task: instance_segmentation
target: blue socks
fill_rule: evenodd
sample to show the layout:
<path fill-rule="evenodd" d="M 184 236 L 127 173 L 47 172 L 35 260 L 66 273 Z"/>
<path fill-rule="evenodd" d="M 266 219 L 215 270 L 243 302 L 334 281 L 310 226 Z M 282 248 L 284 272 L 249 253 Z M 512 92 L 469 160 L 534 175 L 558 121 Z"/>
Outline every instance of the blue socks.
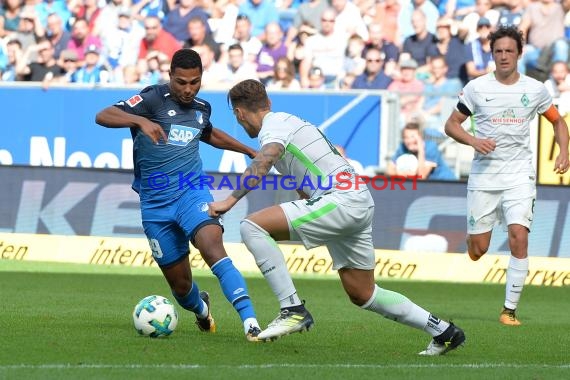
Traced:
<path fill-rule="evenodd" d="M 248 294 L 247 286 L 243 277 L 239 271 L 235 267 L 229 257 L 225 257 L 214 264 L 211 269 L 214 274 L 218 279 L 223 292 L 228 301 L 229 301 L 239 314 L 242 321 L 244 321 L 249 318 L 256 318 L 255 312 L 252 303 Z"/>
<path fill-rule="evenodd" d="M 173 295 L 179 304 L 185 309 L 193 312 L 198 315 L 202 314 L 204 307 L 204 303 L 200 297 L 199 293 L 200 293 L 198 286 L 195 282 L 192 282 L 192 287 L 188 294 L 182 297 L 178 296 L 172 292 Z"/>

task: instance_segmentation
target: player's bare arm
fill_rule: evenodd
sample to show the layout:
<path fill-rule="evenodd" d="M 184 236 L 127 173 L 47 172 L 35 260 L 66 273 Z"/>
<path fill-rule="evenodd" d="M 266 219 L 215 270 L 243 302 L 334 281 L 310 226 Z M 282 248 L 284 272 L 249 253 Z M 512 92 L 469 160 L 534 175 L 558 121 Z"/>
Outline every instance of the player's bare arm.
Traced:
<path fill-rule="evenodd" d="M 471 146 L 478 152 L 485 155 L 490 153 L 495 150 L 496 142 L 491 139 L 481 139 L 471 135 L 463 129 L 462 124 L 467 118 L 468 116 L 456 110 L 454 110 L 448 119 L 445 125 L 445 133 L 459 143 Z"/>
<path fill-rule="evenodd" d="M 233 151 L 240 153 L 246 154 L 248 157 L 253 158 L 255 157 L 257 152 L 253 149 L 243 144 L 223 131 L 217 128 L 212 128 L 211 133 L 202 137 L 201 141 L 203 141 L 208 144 L 216 148 L 221 149 Z"/>
<path fill-rule="evenodd" d="M 110 106 L 97 113 L 95 122 L 102 126 L 110 128 L 140 128 L 142 132 L 150 138 L 155 144 L 160 141 L 167 142 L 167 137 L 163 129 L 160 125 L 153 122 L 141 116 L 130 114 L 114 106 Z"/>
<path fill-rule="evenodd" d="M 560 151 L 555 161 L 554 171 L 558 174 L 566 173 L 570 165 L 569 156 L 569 136 L 568 127 L 565 121 L 561 116 L 555 106 L 552 105 L 543 115 L 552 123 L 554 130 L 555 140 L 559 147 Z"/>
<path fill-rule="evenodd" d="M 252 189 L 256 187 L 273 166 L 280 158 L 283 154 L 285 150 L 284 146 L 278 143 L 269 143 L 264 145 L 244 172 L 242 176 L 246 182 L 238 189 L 234 190 L 230 196 L 223 201 L 209 203 L 209 215 L 213 217 L 217 217 L 227 212 L 242 198 Z"/>

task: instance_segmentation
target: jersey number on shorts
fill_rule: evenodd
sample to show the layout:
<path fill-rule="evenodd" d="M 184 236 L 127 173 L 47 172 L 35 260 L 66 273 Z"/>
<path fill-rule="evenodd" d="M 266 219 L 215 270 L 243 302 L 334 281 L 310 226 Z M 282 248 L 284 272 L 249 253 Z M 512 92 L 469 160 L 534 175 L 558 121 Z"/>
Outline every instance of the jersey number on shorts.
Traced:
<path fill-rule="evenodd" d="M 152 253 L 153 257 L 158 258 L 162 258 L 163 254 L 163 253 L 160 247 L 159 243 L 157 239 L 149 239 L 149 243 Z"/>

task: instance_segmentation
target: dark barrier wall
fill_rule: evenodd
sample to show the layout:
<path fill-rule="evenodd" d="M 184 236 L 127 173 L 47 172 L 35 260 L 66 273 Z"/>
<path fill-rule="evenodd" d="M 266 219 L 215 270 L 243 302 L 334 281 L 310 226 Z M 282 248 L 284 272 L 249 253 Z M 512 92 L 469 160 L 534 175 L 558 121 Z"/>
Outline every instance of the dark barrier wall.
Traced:
<path fill-rule="evenodd" d="M 89 88 L 52 88 L 46 91 L 32 87 L 0 87 L 0 98 L 3 110 L 0 132 L 0 164 L 65 167 L 132 168 L 132 143 L 128 129 L 110 130 L 96 125 L 94 121 L 96 112 L 118 101 L 127 99 L 139 91 L 132 89 Z M 335 144 L 344 145 L 349 156 L 367 166 L 379 166 L 381 157 L 385 157 L 390 153 L 381 151 L 387 142 L 381 143 L 380 122 L 382 116 L 383 98 L 377 94 L 332 93 L 324 94 L 298 93 L 272 93 L 273 110 L 294 113 L 320 127 L 325 122 L 325 133 Z M 213 108 L 212 121 L 214 125 L 253 147 L 258 148 L 258 142 L 249 138 L 237 123 L 227 103 L 225 92 L 201 91 L 199 96 L 210 102 Z M 246 160 L 243 155 L 225 152 L 201 144 L 201 151 L 205 170 L 212 172 L 240 172 L 245 168 Z"/>
<path fill-rule="evenodd" d="M 0 177 L 3 183 L 0 199 L 0 232 L 34 233 L 71 235 L 119 236 L 142 237 L 137 194 L 130 189 L 131 171 L 97 169 L 41 168 L 8 166 L 0 168 Z M 373 186 L 369 186 L 375 199 L 374 243 L 376 248 L 391 249 L 406 249 L 410 237 L 434 234 L 445 239 L 449 252 L 465 252 L 465 184 L 425 182 L 418 183 L 406 182 L 400 185 L 378 178 Z M 539 186 L 533 230 L 530 236 L 529 253 L 534 256 L 547 256 L 570 257 L 570 211 L 568 207 L 568 191 L 565 187 L 549 186 Z M 224 217 L 225 240 L 235 242 L 239 241 L 239 221 L 249 213 L 279 202 L 296 198 L 296 192 L 282 189 L 285 185 L 278 176 L 274 185 L 269 182 L 265 189 L 252 191 L 229 213 Z M 506 233 L 499 227 L 495 230 L 490 251 L 503 253 L 508 250 Z M 224 198 L 232 190 L 227 187 L 216 189 L 217 185 L 222 178 L 222 174 L 216 174 L 213 193 L 216 199 Z M 225 182 L 235 184 L 235 175 L 228 175 Z"/>

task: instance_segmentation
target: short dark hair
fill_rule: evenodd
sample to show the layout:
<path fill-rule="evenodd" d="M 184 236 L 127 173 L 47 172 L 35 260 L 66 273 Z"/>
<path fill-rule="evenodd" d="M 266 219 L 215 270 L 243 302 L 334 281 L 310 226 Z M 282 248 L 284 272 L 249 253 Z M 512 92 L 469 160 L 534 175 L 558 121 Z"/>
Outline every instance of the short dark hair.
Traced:
<path fill-rule="evenodd" d="M 228 48 L 228 52 L 234 50 L 238 50 L 242 52 L 242 53 L 244 52 L 243 47 L 238 43 L 237 43 L 230 45 Z"/>
<path fill-rule="evenodd" d="M 187 48 L 183 48 L 175 52 L 171 60 L 170 69 L 173 74 L 176 68 L 185 69 L 198 68 L 202 74 L 203 70 L 201 59 L 198 53 L 191 49 Z"/>
<path fill-rule="evenodd" d="M 227 97 L 228 103 L 231 108 L 242 107 L 250 111 L 256 112 L 257 111 L 270 108 L 269 103 L 269 99 L 264 85 L 259 81 L 252 79 L 248 79 L 235 84 L 230 90 Z"/>
<path fill-rule="evenodd" d="M 506 37 L 513 39 L 517 45 L 518 53 L 521 54 L 523 50 L 524 38 L 522 32 L 518 30 L 516 26 L 503 24 L 499 25 L 496 31 L 492 32 L 489 37 L 490 41 L 491 52 L 493 52 L 495 43 L 498 39 Z"/>
<path fill-rule="evenodd" d="M 421 132 L 421 125 L 418 123 L 414 121 L 411 121 L 407 122 L 402 130 L 403 133 L 403 130 L 416 130 L 419 132 Z"/>

